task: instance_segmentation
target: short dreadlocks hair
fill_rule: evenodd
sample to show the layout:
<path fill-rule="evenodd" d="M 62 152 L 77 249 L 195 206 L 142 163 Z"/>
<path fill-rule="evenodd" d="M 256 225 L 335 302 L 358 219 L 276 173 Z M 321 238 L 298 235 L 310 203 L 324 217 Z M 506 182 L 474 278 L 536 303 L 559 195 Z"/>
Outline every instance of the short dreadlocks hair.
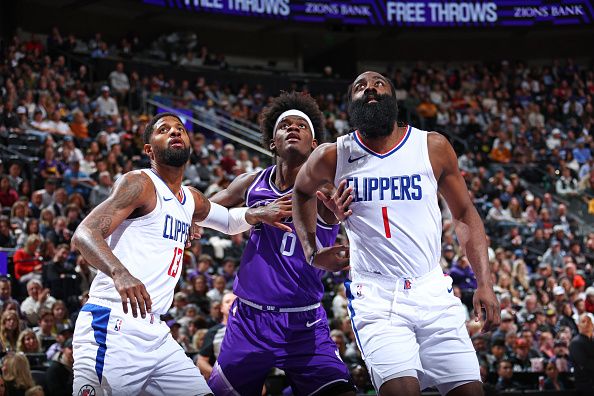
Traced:
<path fill-rule="evenodd" d="M 260 130 L 262 134 L 262 143 L 265 149 L 269 149 L 272 140 L 274 135 L 274 126 L 279 116 L 284 112 L 288 110 L 295 109 L 307 114 L 313 124 L 315 139 L 320 143 L 324 141 L 324 118 L 315 100 L 309 94 L 301 92 L 282 92 L 278 97 L 274 98 L 268 106 L 264 108 L 260 116 Z"/>

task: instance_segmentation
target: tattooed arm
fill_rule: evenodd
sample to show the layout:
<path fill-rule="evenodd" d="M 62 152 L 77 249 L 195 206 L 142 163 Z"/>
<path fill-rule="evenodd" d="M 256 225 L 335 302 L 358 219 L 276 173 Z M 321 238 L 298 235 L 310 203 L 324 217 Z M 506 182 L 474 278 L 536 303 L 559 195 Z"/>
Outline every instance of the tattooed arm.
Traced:
<path fill-rule="evenodd" d="M 151 309 L 151 300 L 144 285 L 132 275 L 114 254 L 105 240 L 124 220 L 130 217 L 138 217 L 150 212 L 156 206 L 156 198 L 153 185 L 148 176 L 139 171 L 124 174 L 118 181 L 108 199 L 96 207 L 82 222 L 77 228 L 72 240 L 73 246 L 79 250 L 84 258 L 94 267 L 112 278 L 116 288 L 121 297 L 124 313 L 128 313 L 128 300 L 132 311 L 133 316 L 137 318 L 137 306 L 143 319 Z"/>

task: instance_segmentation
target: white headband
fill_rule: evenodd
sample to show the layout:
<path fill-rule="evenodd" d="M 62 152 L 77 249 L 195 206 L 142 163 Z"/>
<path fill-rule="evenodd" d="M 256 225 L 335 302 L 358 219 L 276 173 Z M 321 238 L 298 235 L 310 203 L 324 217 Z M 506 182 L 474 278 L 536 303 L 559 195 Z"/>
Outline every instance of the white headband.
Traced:
<path fill-rule="evenodd" d="M 311 121 L 309 117 L 303 112 L 299 110 L 293 109 L 291 109 L 284 112 L 278 117 L 273 130 L 273 137 L 276 133 L 276 131 L 278 126 L 281 121 L 282 120 L 288 116 L 298 116 L 304 119 L 308 124 L 312 133 L 312 135 L 315 139 L 315 133 L 312 122 Z"/>

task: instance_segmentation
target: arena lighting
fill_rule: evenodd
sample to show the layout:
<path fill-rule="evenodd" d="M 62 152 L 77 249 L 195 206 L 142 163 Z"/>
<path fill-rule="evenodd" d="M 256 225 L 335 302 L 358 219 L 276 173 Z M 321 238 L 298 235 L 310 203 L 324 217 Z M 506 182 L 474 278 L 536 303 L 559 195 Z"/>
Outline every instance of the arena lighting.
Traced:
<path fill-rule="evenodd" d="M 594 8 L 589 0 L 561 1 L 536 0 L 530 1 L 498 0 L 491 1 L 401 0 L 339 0 L 333 1 L 317 0 L 142 0 L 146 4 L 186 10 L 190 12 L 200 12 L 295 21 L 293 22 L 320 23 L 328 22 L 351 25 L 419 27 L 488 27 L 592 25 L 594 20 Z"/>

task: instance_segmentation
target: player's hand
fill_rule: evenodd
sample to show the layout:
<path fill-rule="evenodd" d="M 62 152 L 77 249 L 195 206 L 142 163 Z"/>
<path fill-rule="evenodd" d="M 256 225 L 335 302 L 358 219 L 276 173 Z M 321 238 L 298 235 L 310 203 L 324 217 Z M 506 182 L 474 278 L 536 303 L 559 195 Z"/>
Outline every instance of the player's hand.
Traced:
<path fill-rule="evenodd" d="M 319 200 L 323 202 L 328 209 L 333 212 L 336 217 L 339 221 L 343 221 L 352 214 L 352 210 L 348 208 L 353 199 L 352 193 L 353 186 L 346 188 L 346 180 L 342 180 L 337 188 L 332 194 L 328 191 L 317 191 L 316 195 Z"/>
<path fill-rule="evenodd" d="M 336 246 L 322 248 L 317 252 L 312 263 L 314 267 L 328 271 L 335 272 L 347 269 L 349 265 L 349 247 L 345 245 L 334 245 Z"/>
<path fill-rule="evenodd" d="M 203 230 L 203 228 L 193 222 L 191 226 L 190 232 L 188 237 L 186 241 L 185 248 L 190 248 L 193 240 L 198 239 L 200 239 L 202 234 L 201 233 Z"/>
<path fill-rule="evenodd" d="M 287 224 L 282 223 L 282 219 L 292 216 L 292 194 L 288 194 L 279 198 L 267 205 L 249 209 L 246 215 L 246 220 L 251 224 L 253 224 L 261 222 L 278 228 L 287 232 L 294 232 Z"/>
<path fill-rule="evenodd" d="M 475 317 L 475 321 L 480 321 L 480 316 L 482 313 L 482 309 L 484 309 L 486 313 L 486 318 L 481 332 L 485 333 L 499 326 L 500 322 L 500 305 L 492 288 L 486 286 L 480 287 L 475 292 L 473 298 L 473 302 Z"/>
<path fill-rule="evenodd" d="M 115 286 L 122 299 L 123 309 L 124 313 L 128 314 L 128 300 L 134 317 L 138 317 L 138 311 L 140 309 L 141 317 L 145 319 L 147 311 L 150 314 L 152 302 L 150 297 L 143 283 L 133 276 L 126 270 L 113 277 Z"/>

